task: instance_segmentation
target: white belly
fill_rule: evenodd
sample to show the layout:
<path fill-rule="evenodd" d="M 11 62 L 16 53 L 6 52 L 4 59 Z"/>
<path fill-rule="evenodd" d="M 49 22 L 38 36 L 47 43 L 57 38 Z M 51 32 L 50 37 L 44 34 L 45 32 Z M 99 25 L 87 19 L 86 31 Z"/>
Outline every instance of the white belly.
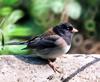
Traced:
<path fill-rule="evenodd" d="M 72 45 L 68 45 L 63 48 L 64 53 L 67 53 L 69 50 L 71 46 Z"/>
<path fill-rule="evenodd" d="M 38 51 L 37 56 L 41 56 L 39 57 L 46 59 L 52 58 L 56 58 L 63 55 L 64 54 L 68 52 L 71 46 L 67 46 L 69 45 L 65 46 L 64 48 L 56 48 L 49 50 L 51 49 L 47 50 L 49 49 L 43 49 L 45 50 Z"/>

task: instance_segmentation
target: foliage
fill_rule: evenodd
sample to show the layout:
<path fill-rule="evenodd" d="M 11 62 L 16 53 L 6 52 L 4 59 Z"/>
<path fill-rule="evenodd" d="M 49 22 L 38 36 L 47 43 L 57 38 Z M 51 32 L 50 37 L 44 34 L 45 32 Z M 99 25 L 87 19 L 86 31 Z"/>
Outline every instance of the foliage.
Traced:
<path fill-rule="evenodd" d="M 100 38 L 97 38 L 100 34 L 99 32 L 100 28 L 96 28 L 99 27 L 100 27 L 99 20 L 100 22 L 100 15 L 99 17 L 100 12 L 99 9 L 100 1 L 98 0 L 85 0 L 87 1 L 81 0 L 0 0 L 0 29 L 3 31 L 5 39 L 5 42 L 9 42 L 14 40 L 15 41 L 23 41 L 29 39 L 33 36 L 40 34 L 50 27 L 55 25 L 61 22 L 61 17 L 64 11 L 65 11 L 65 13 L 68 17 L 69 21 L 70 21 L 76 25 L 76 27 L 81 27 L 79 28 L 78 28 L 83 35 L 88 37 L 85 38 L 89 38 L 98 39 Z M 25 45 L 21 46 L 13 45 L 15 46 L 5 46 L 4 51 L 0 45 L 0 54 L 26 54 L 30 52 L 31 51 L 25 50 L 20 50 L 25 47 Z M 92 36 L 91 34 L 92 32 Z M 1 35 L 0 37 L 1 39 Z M 65 9 L 67 10 L 64 10 Z"/>

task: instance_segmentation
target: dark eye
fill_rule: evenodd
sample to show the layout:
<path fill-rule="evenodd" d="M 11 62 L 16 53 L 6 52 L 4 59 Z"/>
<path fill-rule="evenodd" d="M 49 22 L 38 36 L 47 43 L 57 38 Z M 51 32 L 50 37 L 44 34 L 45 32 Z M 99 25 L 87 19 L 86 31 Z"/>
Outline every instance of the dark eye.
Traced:
<path fill-rule="evenodd" d="M 68 29 L 66 30 L 72 31 L 74 29 L 70 26 L 66 28 Z"/>

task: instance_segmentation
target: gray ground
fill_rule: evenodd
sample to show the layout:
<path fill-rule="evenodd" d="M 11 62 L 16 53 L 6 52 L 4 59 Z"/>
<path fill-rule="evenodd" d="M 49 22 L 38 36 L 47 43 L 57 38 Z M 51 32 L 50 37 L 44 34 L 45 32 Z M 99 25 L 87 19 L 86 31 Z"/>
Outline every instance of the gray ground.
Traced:
<path fill-rule="evenodd" d="M 73 55 L 69 54 L 64 57 L 60 58 L 59 58 L 54 62 L 60 67 L 59 69 L 63 72 L 61 73 L 56 73 L 52 70 L 48 64 L 46 64 L 47 62 L 38 58 L 34 58 L 31 56 L 22 56 L 4 55 L 0 56 L 0 82 L 100 82 L 100 55 L 85 55 L 77 54 Z"/>

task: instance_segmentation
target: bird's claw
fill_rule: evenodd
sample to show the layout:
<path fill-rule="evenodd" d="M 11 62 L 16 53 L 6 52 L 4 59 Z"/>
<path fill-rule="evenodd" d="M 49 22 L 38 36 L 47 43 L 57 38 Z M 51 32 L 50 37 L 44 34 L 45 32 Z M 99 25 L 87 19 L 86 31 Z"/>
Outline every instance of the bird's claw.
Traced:
<path fill-rule="evenodd" d="M 49 65 L 53 70 L 56 74 L 57 71 L 58 73 L 62 73 L 62 70 L 60 70 L 60 67 L 56 64 L 50 61 L 49 60 Z"/>

